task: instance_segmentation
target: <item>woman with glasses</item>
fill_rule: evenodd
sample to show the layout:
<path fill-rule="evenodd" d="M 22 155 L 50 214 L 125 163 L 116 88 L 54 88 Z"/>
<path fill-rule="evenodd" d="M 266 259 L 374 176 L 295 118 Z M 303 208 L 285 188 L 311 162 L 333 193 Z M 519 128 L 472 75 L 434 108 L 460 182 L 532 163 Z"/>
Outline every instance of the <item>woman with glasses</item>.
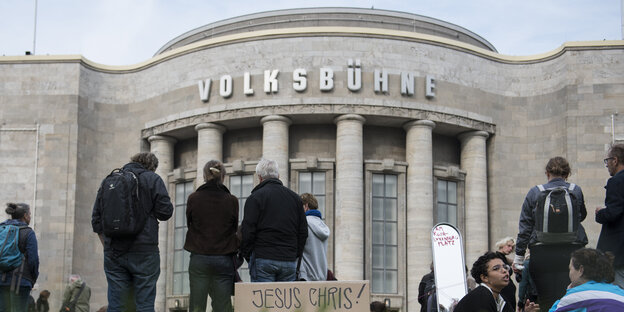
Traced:
<path fill-rule="evenodd" d="M 504 263 L 495 252 L 487 252 L 475 261 L 470 272 L 472 276 L 479 285 L 479 286 L 462 298 L 454 309 L 455 312 L 512 312 L 516 310 L 505 301 L 501 294 L 502 289 L 506 287 L 510 281 L 509 273 L 510 271 L 510 266 Z M 525 311 L 539 311 L 539 306 L 534 304 L 530 304 L 525 307 Z"/>
<path fill-rule="evenodd" d="M 617 286 L 612 284 L 614 280 L 613 257 L 611 253 L 604 253 L 596 249 L 584 248 L 573 252 L 569 264 L 569 274 L 570 284 L 565 296 L 556 302 L 550 310 L 551 312 L 568 311 L 624 311 L 624 290 Z"/>
<path fill-rule="evenodd" d="M 497 242 L 495 245 L 498 250 L 496 253 L 503 262 L 507 265 L 512 265 L 513 257 L 509 258 L 514 251 L 515 247 L 515 241 L 513 237 L 505 237 Z M 502 290 L 501 294 L 507 303 L 515 309 L 517 304 L 516 295 L 516 286 L 512 279 L 510 279 L 509 284 Z M 514 274 L 512 269 L 509 273 L 510 277 Z"/>

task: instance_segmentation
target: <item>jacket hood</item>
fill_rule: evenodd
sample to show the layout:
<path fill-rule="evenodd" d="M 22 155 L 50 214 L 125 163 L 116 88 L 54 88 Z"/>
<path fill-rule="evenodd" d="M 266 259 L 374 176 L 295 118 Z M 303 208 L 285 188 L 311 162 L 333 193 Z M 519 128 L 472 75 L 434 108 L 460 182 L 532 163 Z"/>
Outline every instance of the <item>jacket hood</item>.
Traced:
<path fill-rule="evenodd" d="M 75 288 L 80 288 L 82 285 L 83 281 L 80 279 L 73 281 L 71 285 L 71 286 Z"/>
<path fill-rule="evenodd" d="M 327 240 L 330 234 L 330 230 L 328 226 L 324 223 L 322 219 L 315 216 L 307 216 L 306 219 L 307 219 L 308 227 L 311 231 L 319 240 L 323 241 Z"/>

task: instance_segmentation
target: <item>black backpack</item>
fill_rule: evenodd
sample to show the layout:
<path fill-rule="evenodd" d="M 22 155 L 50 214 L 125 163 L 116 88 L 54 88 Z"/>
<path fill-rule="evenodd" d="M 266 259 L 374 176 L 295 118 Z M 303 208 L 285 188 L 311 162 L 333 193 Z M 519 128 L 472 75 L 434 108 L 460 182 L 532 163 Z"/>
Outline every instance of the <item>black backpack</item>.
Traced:
<path fill-rule="evenodd" d="M 576 241 L 577 236 L 577 232 L 580 226 L 580 208 L 576 197 L 572 192 L 576 186 L 571 183 L 568 187 L 564 186 L 560 186 L 546 189 L 542 184 L 537 186 L 541 192 L 538 198 L 535 213 L 535 228 L 538 242 L 545 244 L 572 243 Z"/>
<path fill-rule="evenodd" d="M 140 186 L 137 174 L 129 170 L 117 168 L 113 170 L 102 182 L 100 191 L 101 195 L 100 203 L 103 233 L 108 237 L 115 238 L 135 236 L 143 230 L 147 219 L 147 214 L 144 210 L 140 202 Z"/>

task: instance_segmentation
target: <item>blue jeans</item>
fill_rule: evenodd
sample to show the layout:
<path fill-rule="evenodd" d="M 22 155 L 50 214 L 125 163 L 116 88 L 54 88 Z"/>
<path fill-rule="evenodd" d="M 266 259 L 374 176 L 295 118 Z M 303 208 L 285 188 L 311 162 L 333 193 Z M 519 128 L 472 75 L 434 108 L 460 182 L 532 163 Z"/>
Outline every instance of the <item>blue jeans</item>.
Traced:
<path fill-rule="evenodd" d="M 296 271 L 297 261 L 283 261 L 259 258 L 255 258 L 252 254 L 249 266 L 251 281 L 254 282 L 268 282 L 295 281 L 296 277 Z"/>
<path fill-rule="evenodd" d="M 0 312 L 26 312 L 28 307 L 28 299 L 31 291 L 31 287 L 19 287 L 19 293 L 16 295 L 15 290 L 11 291 L 9 286 L 0 286 Z"/>
<path fill-rule="evenodd" d="M 105 252 L 104 263 L 104 269 L 108 284 L 108 312 L 114 312 L 132 310 L 132 306 L 136 306 L 136 311 L 141 312 L 154 311 L 154 303 L 156 295 L 156 285 L 160 272 L 160 257 L 158 252 L 129 252 L 116 258 L 109 252 Z M 134 294 L 134 300 L 132 300 L 132 294 Z"/>
<path fill-rule="evenodd" d="M 213 311 L 232 312 L 231 296 L 233 295 L 234 271 L 235 270 L 232 256 L 224 255 L 201 255 L 192 253 L 190 257 L 189 270 L 190 294 L 189 302 L 190 306 L 190 312 L 202 312 L 206 311 L 207 301 L 207 295 L 210 295 L 212 301 L 211 305 Z"/>

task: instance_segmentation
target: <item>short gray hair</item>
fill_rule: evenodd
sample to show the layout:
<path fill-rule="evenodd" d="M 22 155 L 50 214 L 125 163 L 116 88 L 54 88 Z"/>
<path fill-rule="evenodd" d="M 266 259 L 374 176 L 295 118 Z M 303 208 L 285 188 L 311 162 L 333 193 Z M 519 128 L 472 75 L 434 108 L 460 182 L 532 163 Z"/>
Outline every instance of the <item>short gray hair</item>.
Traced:
<path fill-rule="evenodd" d="M 263 179 L 274 178 L 279 178 L 279 176 L 278 165 L 276 161 L 262 158 L 258 163 L 256 167 L 256 174 Z"/>

